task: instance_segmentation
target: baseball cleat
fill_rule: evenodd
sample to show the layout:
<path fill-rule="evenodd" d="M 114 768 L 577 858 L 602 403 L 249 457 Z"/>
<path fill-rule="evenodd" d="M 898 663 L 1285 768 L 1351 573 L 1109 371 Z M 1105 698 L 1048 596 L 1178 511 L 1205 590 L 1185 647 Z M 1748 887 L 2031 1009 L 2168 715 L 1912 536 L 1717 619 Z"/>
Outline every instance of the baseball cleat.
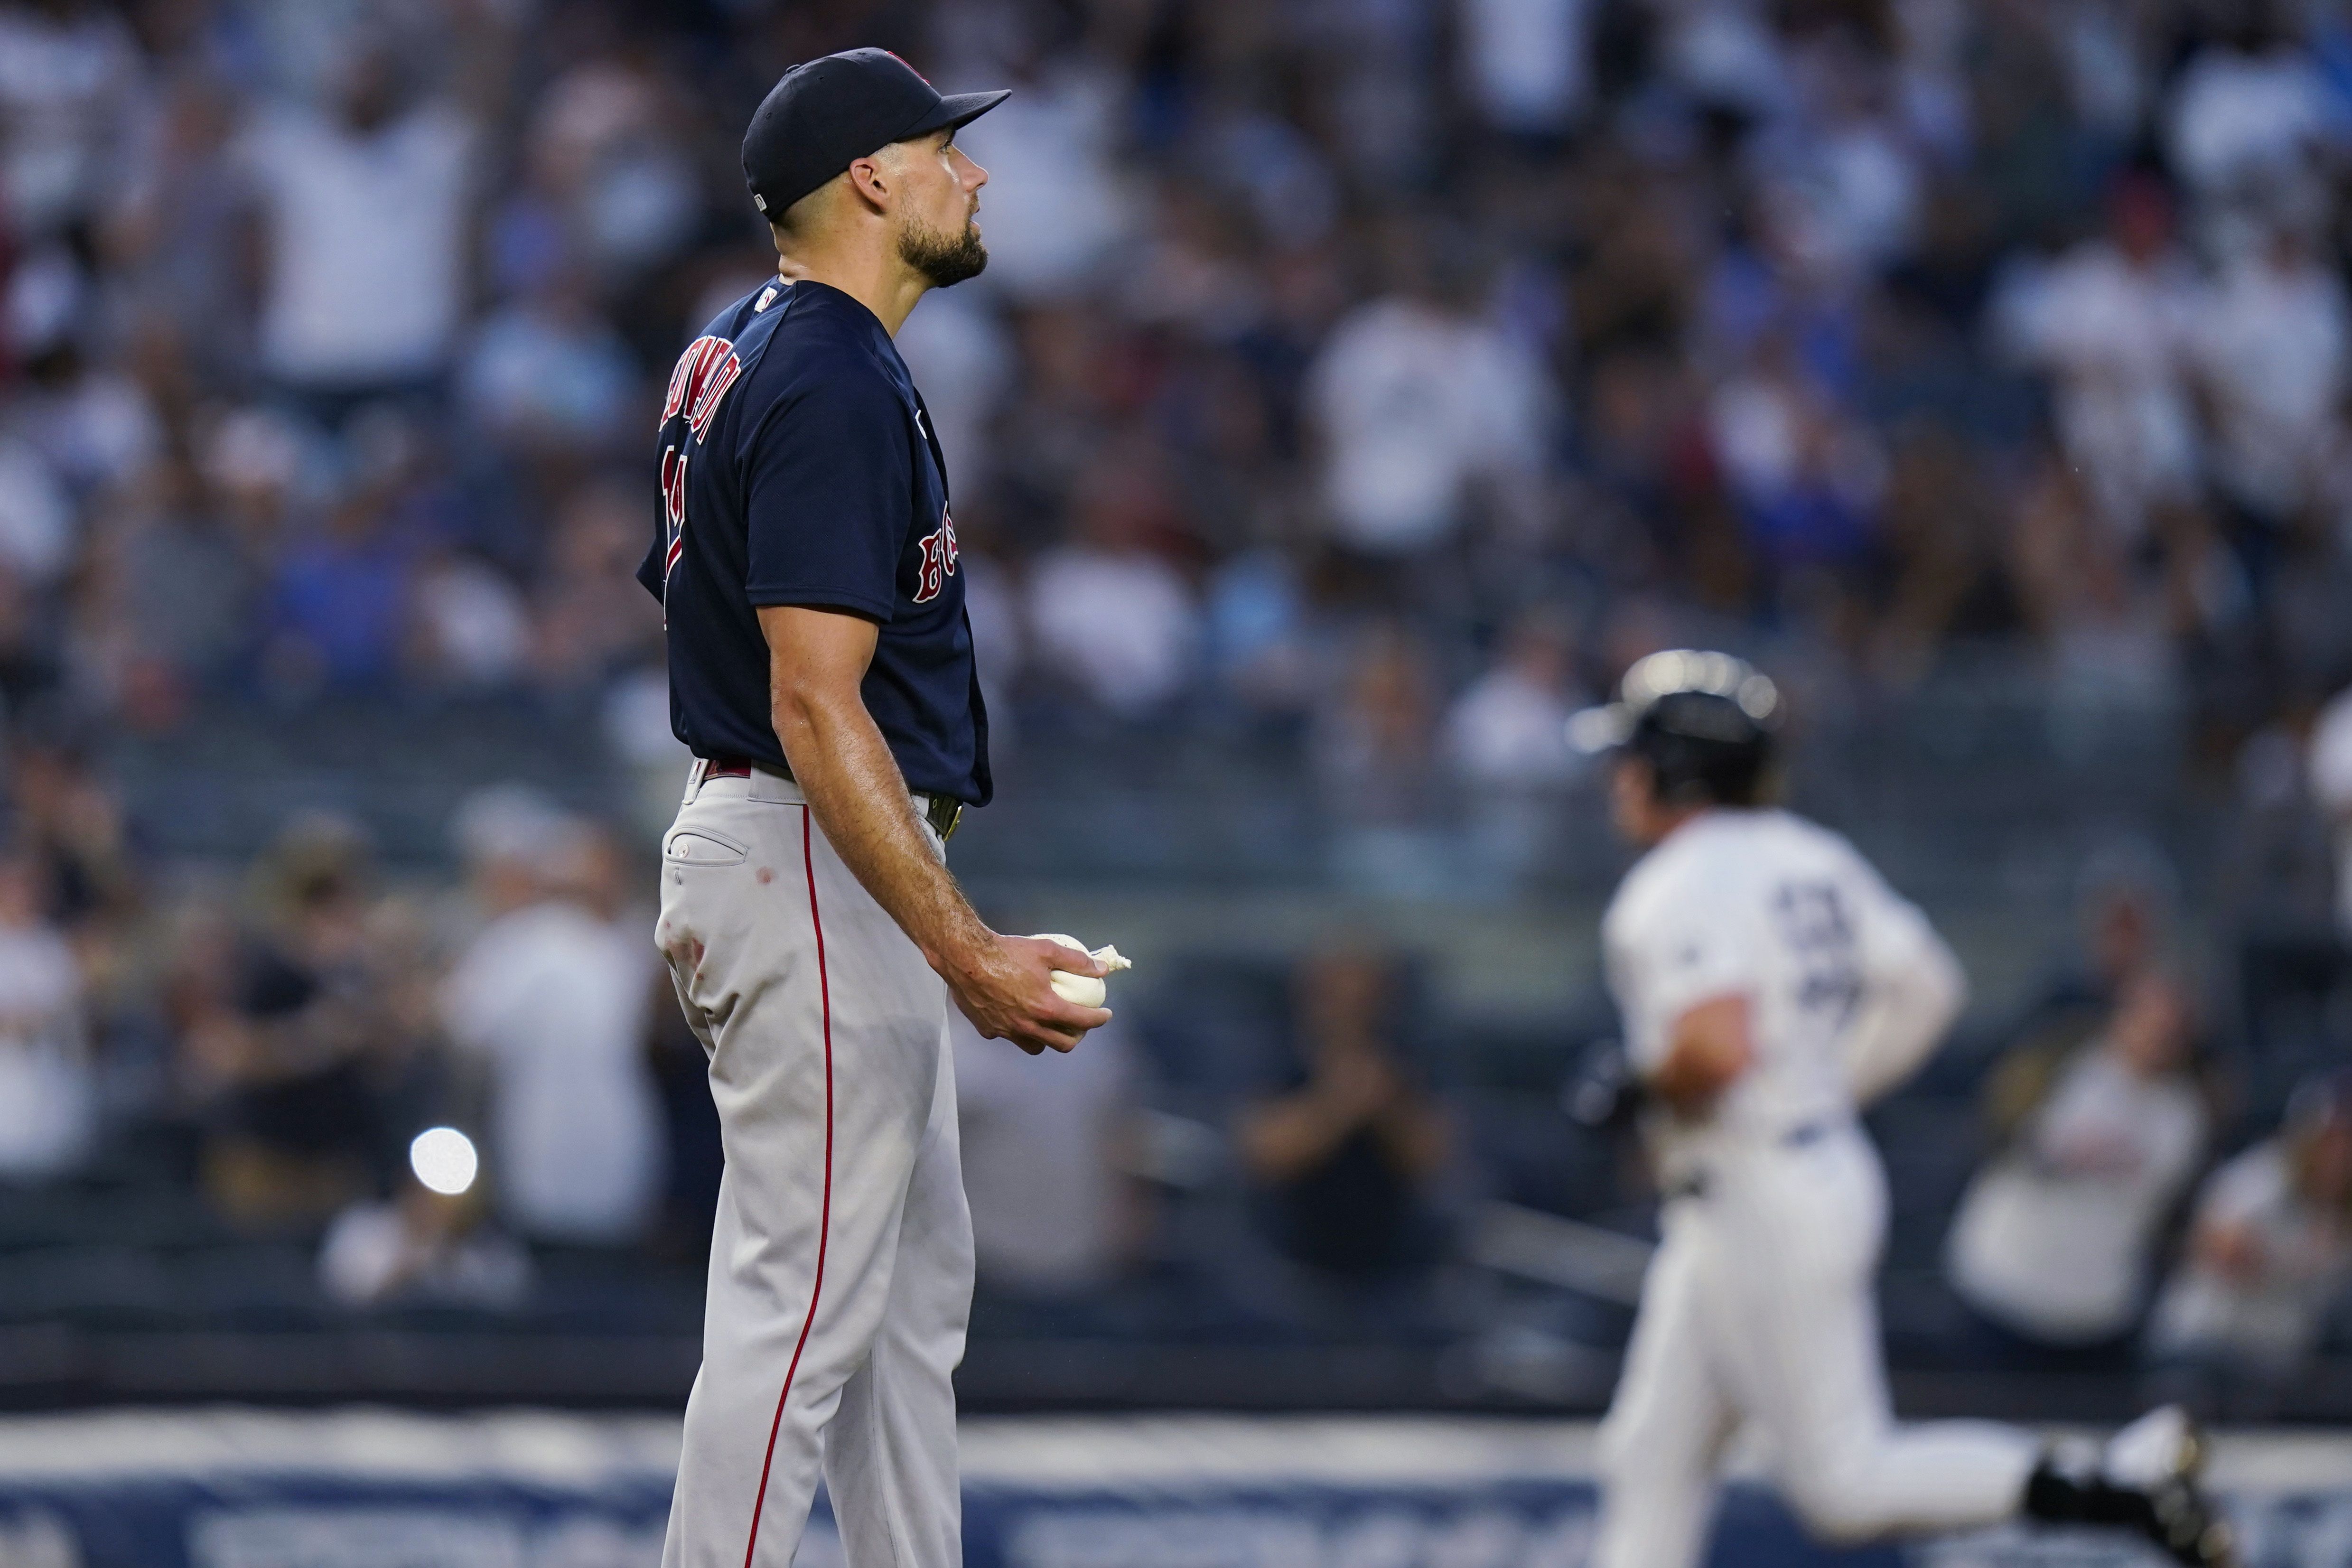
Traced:
<path fill-rule="evenodd" d="M 2139 1494 L 2148 1505 L 2143 1526 L 2149 1537 L 2177 1562 L 2196 1568 L 2238 1568 L 2230 1529 L 2198 1484 L 2206 1455 L 2205 1438 L 2192 1419 L 2178 1405 L 2167 1405 L 2152 1410 L 2116 1433 L 2106 1444 L 2101 1461 L 2102 1477 L 2116 1488 Z"/>

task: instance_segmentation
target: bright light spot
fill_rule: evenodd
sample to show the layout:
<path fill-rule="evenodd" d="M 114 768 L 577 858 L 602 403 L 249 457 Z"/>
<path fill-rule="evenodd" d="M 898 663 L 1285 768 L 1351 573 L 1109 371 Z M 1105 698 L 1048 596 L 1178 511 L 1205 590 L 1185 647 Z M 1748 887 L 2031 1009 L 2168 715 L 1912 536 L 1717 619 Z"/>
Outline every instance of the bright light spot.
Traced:
<path fill-rule="evenodd" d="M 427 1129 L 412 1141 L 409 1162 L 417 1179 L 431 1191 L 446 1195 L 459 1195 L 470 1188 L 478 1175 L 479 1161 L 474 1144 L 461 1131 L 445 1126 Z"/>
<path fill-rule="evenodd" d="M 1582 709 L 1571 715 L 1566 725 L 1567 737 L 1573 749 L 1589 755 L 1597 754 L 1623 744 L 1632 732 L 1633 720 L 1622 703 Z"/>

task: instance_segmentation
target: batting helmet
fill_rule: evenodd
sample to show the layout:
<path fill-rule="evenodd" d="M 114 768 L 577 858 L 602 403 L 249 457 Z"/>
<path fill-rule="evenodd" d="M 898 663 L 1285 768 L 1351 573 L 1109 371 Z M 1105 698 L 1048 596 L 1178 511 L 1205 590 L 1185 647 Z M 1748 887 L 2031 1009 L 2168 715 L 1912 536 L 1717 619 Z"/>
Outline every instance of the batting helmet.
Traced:
<path fill-rule="evenodd" d="M 1751 804 L 1757 799 L 1772 757 L 1781 703 L 1775 684 L 1743 660 L 1719 652 L 1676 649 L 1653 654 L 1634 663 L 1622 679 L 1617 702 L 1580 713 L 1570 722 L 1571 740 L 1587 752 L 1621 749 L 1645 759 L 1654 772 L 1658 797 L 1669 803 Z"/>

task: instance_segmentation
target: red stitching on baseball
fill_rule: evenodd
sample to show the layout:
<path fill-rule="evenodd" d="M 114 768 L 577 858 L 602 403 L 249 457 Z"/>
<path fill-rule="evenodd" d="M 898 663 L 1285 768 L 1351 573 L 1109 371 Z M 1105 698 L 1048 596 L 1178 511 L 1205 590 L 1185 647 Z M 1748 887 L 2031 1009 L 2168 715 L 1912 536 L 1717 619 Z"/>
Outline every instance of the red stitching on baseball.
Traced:
<path fill-rule="evenodd" d="M 768 1442 L 746 1551 L 745 1568 L 751 1568 L 774 1451 L 782 1416 L 822 1291 L 828 1242 L 834 1136 L 834 1070 L 830 1017 L 829 982 L 826 973 L 824 940 L 816 894 L 810 814 L 803 805 L 803 850 L 820 986 L 825 1080 L 824 1157 L 819 1245 L 810 1302 L 779 1398 Z"/>

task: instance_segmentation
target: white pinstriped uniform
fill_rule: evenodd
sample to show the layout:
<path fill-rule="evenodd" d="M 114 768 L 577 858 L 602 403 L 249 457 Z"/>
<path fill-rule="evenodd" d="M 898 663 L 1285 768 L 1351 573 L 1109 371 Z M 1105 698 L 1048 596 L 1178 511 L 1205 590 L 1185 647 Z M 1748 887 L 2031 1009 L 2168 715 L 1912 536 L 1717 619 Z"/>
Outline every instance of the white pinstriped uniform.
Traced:
<path fill-rule="evenodd" d="M 1743 1420 L 1761 1429 L 1782 1494 L 1815 1534 L 1841 1541 L 1995 1522 L 2016 1513 L 2038 1447 L 2026 1434 L 1973 1422 L 1901 1427 L 1891 1419 L 1872 1289 L 1886 1220 L 1886 1189 L 1877 1154 L 1854 1120 L 1855 1047 L 1874 999 L 1950 962 L 1933 929 L 1842 837 L 1780 810 L 1715 809 L 1685 823 L 1630 872 L 1603 921 L 1606 963 L 1635 1066 L 1646 1074 L 1664 1060 L 1673 1024 L 1693 1005 L 1735 992 L 1749 998 L 1755 1058 L 1701 1123 L 1654 1119 L 1649 1133 L 1669 1197 L 1622 1379 L 1601 1433 L 1602 1517 L 1592 1568 L 1694 1568 L 1703 1556 L 1716 1469 L 1725 1444 Z"/>

